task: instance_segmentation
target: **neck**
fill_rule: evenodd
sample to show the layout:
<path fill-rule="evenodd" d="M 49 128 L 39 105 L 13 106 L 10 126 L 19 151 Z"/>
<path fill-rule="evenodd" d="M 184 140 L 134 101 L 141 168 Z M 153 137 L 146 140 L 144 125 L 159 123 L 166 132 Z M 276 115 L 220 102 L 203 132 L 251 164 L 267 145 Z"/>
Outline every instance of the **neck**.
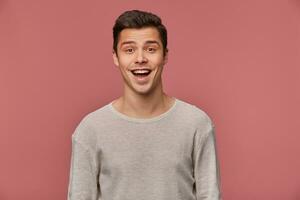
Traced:
<path fill-rule="evenodd" d="M 139 118 L 149 118 L 157 116 L 165 112 L 172 106 L 174 98 L 171 97 L 164 93 L 161 86 L 161 88 L 156 90 L 155 90 L 150 94 L 145 95 L 136 93 L 131 90 L 124 90 L 124 94 L 116 100 L 114 105 L 116 109 L 120 111 L 122 113 L 129 116 Z"/>

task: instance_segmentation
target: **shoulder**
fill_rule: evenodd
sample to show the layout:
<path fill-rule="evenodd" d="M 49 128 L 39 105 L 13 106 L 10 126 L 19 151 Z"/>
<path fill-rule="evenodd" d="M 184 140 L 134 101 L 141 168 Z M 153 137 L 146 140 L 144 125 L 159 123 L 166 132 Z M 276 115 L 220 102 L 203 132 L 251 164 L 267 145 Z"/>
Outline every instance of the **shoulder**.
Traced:
<path fill-rule="evenodd" d="M 94 140 L 96 136 L 95 135 L 96 130 L 99 126 L 99 124 L 106 124 L 105 120 L 106 121 L 110 120 L 108 118 L 109 116 L 107 110 L 108 112 L 108 104 L 106 104 L 83 115 L 83 117 L 81 118 L 76 126 L 74 131 L 72 135 L 73 138 L 79 141 L 92 140 Z"/>
<path fill-rule="evenodd" d="M 214 127 L 214 123 L 212 118 L 208 113 L 207 111 L 206 111 L 201 107 L 193 103 L 188 102 L 180 99 L 181 108 L 180 112 L 183 118 L 191 122 L 193 126 L 194 126 L 198 129 L 205 130 L 209 130 L 213 128 Z"/>

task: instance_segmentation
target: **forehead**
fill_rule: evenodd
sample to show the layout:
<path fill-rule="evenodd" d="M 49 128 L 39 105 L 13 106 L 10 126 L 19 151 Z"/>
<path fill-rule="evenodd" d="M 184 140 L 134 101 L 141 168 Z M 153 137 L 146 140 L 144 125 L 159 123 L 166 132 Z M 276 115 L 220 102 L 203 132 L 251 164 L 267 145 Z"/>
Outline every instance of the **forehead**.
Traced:
<path fill-rule="evenodd" d="M 124 29 L 120 32 L 119 41 L 119 45 L 127 44 L 129 42 L 135 44 L 143 44 L 147 42 L 148 41 L 156 41 L 160 46 L 161 44 L 161 42 L 159 33 L 157 29 L 153 27 L 145 27 L 147 28 L 142 28 L 138 29 L 134 28 L 128 28 Z"/>

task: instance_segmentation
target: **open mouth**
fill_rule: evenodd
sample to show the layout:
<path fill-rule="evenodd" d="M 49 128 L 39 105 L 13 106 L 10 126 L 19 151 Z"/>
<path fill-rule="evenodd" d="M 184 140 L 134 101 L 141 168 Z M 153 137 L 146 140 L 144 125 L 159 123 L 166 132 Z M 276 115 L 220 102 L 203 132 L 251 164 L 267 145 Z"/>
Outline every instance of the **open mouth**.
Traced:
<path fill-rule="evenodd" d="M 141 70 L 133 70 L 131 71 L 134 76 L 139 77 L 147 77 L 151 72 L 151 70 L 145 69 Z"/>

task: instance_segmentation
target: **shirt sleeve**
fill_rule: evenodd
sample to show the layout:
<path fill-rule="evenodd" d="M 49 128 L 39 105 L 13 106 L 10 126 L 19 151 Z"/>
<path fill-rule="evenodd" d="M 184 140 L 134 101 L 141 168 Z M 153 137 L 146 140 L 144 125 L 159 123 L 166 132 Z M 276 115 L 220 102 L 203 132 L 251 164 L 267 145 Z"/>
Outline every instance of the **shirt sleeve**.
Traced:
<path fill-rule="evenodd" d="M 76 140 L 72 134 L 72 149 L 71 162 L 69 179 L 68 194 L 68 200 L 98 200 L 99 191 L 98 178 L 97 179 L 96 167 L 92 158 L 90 150 L 82 144 Z"/>
<path fill-rule="evenodd" d="M 194 162 L 193 166 L 194 168 L 195 185 L 196 191 L 196 200 L 221 200 L 220 181 L 220 176 L 219 165 L 216 148 L 216 143 L 214 130 L 214 125 L 212 125 L 208 132 L 202 136 L 198 138 L 195 146 Z"/>

